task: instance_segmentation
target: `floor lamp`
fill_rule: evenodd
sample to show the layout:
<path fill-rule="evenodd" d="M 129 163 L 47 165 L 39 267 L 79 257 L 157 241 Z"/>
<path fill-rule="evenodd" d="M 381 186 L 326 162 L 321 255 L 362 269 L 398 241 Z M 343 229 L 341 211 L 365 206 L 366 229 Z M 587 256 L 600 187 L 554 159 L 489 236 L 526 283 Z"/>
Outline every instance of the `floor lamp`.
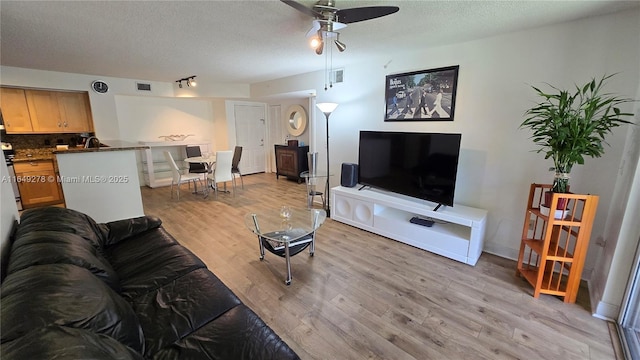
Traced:
<path fill-rule="evenodd" d="M 338 104 L 336 103 L 319 103 L 315 106 L 325 115 L 326 121 L 326 144 L 327 152 L 326 156 L 327 162 L 327 177 L 325 191 L 325 196 L 326 202 L 325 206 L 326 216 L 329 217 L 330 215 L 330 192 L 329 181 L 330 177 L 329 166 L 329 118 L 332 112 L 337 108 Z"/>

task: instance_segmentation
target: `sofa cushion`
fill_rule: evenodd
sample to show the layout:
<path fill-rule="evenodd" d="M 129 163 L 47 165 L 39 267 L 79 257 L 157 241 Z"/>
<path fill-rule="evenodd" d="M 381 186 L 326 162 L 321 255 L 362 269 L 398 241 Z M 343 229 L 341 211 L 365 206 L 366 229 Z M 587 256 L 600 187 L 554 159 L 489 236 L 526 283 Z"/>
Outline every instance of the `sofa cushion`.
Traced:
<path fill-rule="evenodd" d="M 145 334 L 146 349 L 146 356 L 150 356 L 163 347 L 175 342 L 209 322 L 217 318 L 232 308 L 241 304 L 240 300 L 213 274 L 205 268 L 196 270 L 178 278 L 154 291 L 132 300 L 132 306 L 138 317 Z"/>
<path fill-rule="evenodd" d="M 175 360 L 234 359 L 238 360 L 271 359 L 300 359 L 293 350 L 249 308 L 244 305 L 240 305 L 233 308 L 218 318 L 180 340 L 166 347 L 155 353 L 152 359 L 157 360 Z"/>
<path fill-rule="evenodd" d="M 143 216 L 140 217 L 115 221 L 103 224 L 98 224 L 106 241 L 103 245 L 108 246 L 113 245 L 123 240 L 128 239 L 151 229 L 158 228 L 163 223 L 159 218 L 151 216 Z"/>
<path fill-rule="evenodd" d="M 43 207 L 39 208 L 26 210 L 22 213 L 20 220 L 20 225 L 16 232 L 16 238 L 33 231 L 38 231 L 42 230 L 49 231 L 57 231 L 76 234 L 86 239 L 96 248 L 101 251 L 102 245 L 105 241 L 102 232 L 94 220 L 87 215 L 71 209 L 56 207 Z"/>
<path fill-rule="evenodd" d="M 82 359 L 105 360 L 143 360 L 142 355 L 108 336 L 85 330 L 53 325 L 36 329 L 17 339 L 3 345 L 1 349 L 0 358 L 4 360 L 47 359 Z"/>
<path fill-rule="evenodd" d="M 75 234 L 53 231 L 32 231 L 21 236 L 12 245 L 7 272 L 11 273 L 35 265 L 55 264 L 60 263 L 70 264 L 86 268 L 117 292 L 120 288 L 118 275 L 111 266 L 91 243 L 80 236 Z"/>
<path fill-rule="evenodd" d="M 128 300 L 154 290 L 191 271 L 207 267 L 202 261 L 185 247 L 181 246 L 162 227 L 144 233 L 136 237 L 105 249 L 106 255 L 114 269 L 119 274 L 121 290 L 120 294 Z"/>
<path fill-rule="evenodd" d="M 128 303 L 85 268 L 67 264 L 51 264 L 32 266 L 9 274 L 1 286 L 1 306 L 0 342 L 15 340 L 32 330 L 53 324 L 83 329 L 110 336 L 122 343 L 141 353 L 144 351 L 144 338 L 138 319 Z"/>

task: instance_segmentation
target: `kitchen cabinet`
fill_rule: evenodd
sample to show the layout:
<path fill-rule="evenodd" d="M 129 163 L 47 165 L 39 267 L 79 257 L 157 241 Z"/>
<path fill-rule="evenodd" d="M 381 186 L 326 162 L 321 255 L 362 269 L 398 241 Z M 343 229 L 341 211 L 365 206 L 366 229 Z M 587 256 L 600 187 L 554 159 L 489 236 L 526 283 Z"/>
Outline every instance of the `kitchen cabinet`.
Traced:
<path fill-rule="evenodd" d="M 26 97 L 30 115 L 32 127 L 34 132 L 42 132 L 49 133 L 60 132 L 62 125 L 57 98 L 57 93 L 52 91 L 34 90 L 25 90 Z"/>
<path fill-rule="evenodd" d="M 2 114 L 6 132 L 8 133 L 31 132 L 33 131 L 28 107 L 24 90 L 15 88 L 4 88 L 0 88 L 0 107 Z"/>
<path fill-rule="evenodd" d="M 281 175 L 287 176 L 287 178 L 297 180 L 299 184 L 303 181 L 300 175 L 301 172 L 308 171 L 308 167 L 307 154 L 309 150 L 309 146 L 293 146 L 275 145 L 276 165 L 276 174 L 277 178 Z"/>
<path fill-rule="evenodd" d="M 87 93 L 83 92 L 57 92 L 57 100 L 60 112 L 60 116 L 64 132 L 71 132 L 75 133 L 86 132 L 93 132 L 93 124 L 89 100 Z"/>
<path fill-rule="evenodd" d="M 28 133 L 70 133 L 93 132 L 93 123 L 88 95 L 86 92 L 54 91 L 12 88 L 2 88 L 3 99 L 2 104 L 4 120 L 12 125 L 6 128 L 7 133 L 23 134 Z M 5 99 L 5 93 L 10 95 Z M 8 120 L 5 114 L 10 115 Z"/>
<path fill-rule="evenodd" d="M 16 179 L 21 197 L 22 204 L 25 209 L 46 205 L 60 204 L 64 202 L 60 185 L 57 179 L 56 174 L 52 160 L 33 160 L 35 161 L 15 162 L 14 167 L 16 175 Z"/>

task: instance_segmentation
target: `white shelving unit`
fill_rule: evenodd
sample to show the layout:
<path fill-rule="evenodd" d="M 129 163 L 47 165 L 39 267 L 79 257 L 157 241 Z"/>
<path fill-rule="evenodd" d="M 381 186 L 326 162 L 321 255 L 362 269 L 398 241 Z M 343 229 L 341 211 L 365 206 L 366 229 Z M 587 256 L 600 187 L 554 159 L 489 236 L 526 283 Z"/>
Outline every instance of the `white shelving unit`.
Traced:
<path fill-rule="evenodd" d="M 186 157 L 186 146 L 200 146 L 202 152 L 210 152 L 210 143 L 191 141 L 169 141 L 151 142 L 139 141 L 140 144 L 150 146 L 143 151 L 142 164 L 142 172 L 145 185 L 153 188 L 171 185 L 171 172 L 169 164 L 165 160 L 163 152 L 170 151 L 177 165 L 182 169 L 188 169 L 188 165 L 183 161 Z"/>
<path fill-rule="evenodd" d="M 482 252 L 484 240 L 487 214 L 486 210 L 469 207 L 456 204 L 452 207 L 442 207 L 434 212 L 435 204 L 426 201 L 388 192 L 368 189 L 358 190 L 359 187 L 350 188 L 338 186 L 331 189 L 331 219 L 353 226 L 471 265 L 476 264 Z M 434 225 L 430 227 L 410 223 L 410 219 L 415 216 L 428 217 L 435 221 Z"/>

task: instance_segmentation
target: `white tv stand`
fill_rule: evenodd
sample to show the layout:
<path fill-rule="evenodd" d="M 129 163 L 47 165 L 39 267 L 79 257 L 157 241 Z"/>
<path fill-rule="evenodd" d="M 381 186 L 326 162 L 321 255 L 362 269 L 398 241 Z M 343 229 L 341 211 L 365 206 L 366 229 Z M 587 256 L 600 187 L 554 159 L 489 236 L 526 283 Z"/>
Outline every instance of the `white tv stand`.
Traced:
<path fill-rule="evenodd" d="M 433 211 L 436 205 L 426 201 L 384 191 L 367 189 L 359 190 L 360 185 L 352 188 L 339 186 L 332 188 L 331 199 L 332 208 L 331 219 L 353 226 L 453 259 L 471 265 L 476 264 L 482 252 L 484 240 L 487 214 L 486 210 L 457 205 L 450 207 L 442 207 L 437 211 Z M 415 216 L 428 217 L 435 221 L 434 226 L 430 227 L 410 223 L 410 219 Z"/>

